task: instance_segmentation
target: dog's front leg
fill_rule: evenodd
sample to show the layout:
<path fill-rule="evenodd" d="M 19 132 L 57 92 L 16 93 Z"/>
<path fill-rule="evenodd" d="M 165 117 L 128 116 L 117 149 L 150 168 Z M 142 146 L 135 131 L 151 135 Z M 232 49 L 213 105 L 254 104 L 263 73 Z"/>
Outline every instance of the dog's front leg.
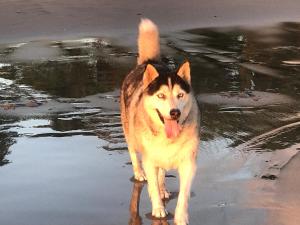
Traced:
<path fill-rule="evenodd" d="M 151 161 L 145 160 L 143 158 L 143 164 L 147 179 L 148 183 L 148 190 L 149 194 L 152 204 L 152 216 L 159 218 L 164 218 L 167 214 L 167 213 L 160 197 L 158 181 L 158 167 L 155 167 Z"/>
<path fill-rule="evenodd" d="M 143 170 L 141 166 L 141 164 L 138 158 L 136 150 L 133 144 L 131 144 L 130 139 L 127 138 L 128 148 L 128 149 L 130 156 L 132 164 L 132 166 L 134 174 L 134 179 L 141 182 L 146 180 L 146 177 Z"/>
<path fill-rule="evenodd" d="M 176 225 L 184 225 L 188 224 L 188 202 L 190 195 L 190 191 L 193 178 L 196 171 L 196 164 L 194 160 L 184 162 L 179 166 L 178 170 L 180 178 L 180 189 L 179 193 L 178 200 L 175 212 L 175 216 L 174 220 Z"/>
<path fill-rule="evenodd" d="M 146 179 L 146 177 L 142 168 L 141 167 L 136 151 L 131 148 L 128 148 L 129 150 L 131 160 L 133 169 L 134 175 L 135 180 L 141 181 L 145 181 Z"/>
<path fill-rule="evenodd" d="M 170 195 L 171 194 L 167 191 L 165 183 L 165 170 L 161 168 L 159 168 L 158 171 L 158 182 L 160 194 L 161 199 L 169 199 Z"/>

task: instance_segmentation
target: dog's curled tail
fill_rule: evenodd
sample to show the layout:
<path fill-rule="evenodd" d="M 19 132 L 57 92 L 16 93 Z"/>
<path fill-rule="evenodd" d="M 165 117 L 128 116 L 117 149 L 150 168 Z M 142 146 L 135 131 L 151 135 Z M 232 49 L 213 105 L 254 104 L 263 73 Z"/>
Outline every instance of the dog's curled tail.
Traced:
<path fill-rule="evenodd" d="M 144 18 L 145 19 L 141 19 L 141 21 L 139 25 L 138 46 L 139 57 L 138 58 L 138 65 L 142 64 L 147 61 L 150 60 L 158 60 L 160 55 L 160 49 L 159 32 L 157 27 L 151 20 Z"/>

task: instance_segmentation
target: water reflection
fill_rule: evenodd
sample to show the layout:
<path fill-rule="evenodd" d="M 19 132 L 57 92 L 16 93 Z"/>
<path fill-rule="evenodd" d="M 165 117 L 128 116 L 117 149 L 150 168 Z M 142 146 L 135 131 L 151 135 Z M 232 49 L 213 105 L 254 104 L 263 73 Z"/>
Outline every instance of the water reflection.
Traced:
<path fill-rule="evenodd" d="M 4 158 L 9 152 L 9 148 L 15 141 L 15 137 L 28 137 L 32 138 L 45 137 L 67 137 L 79 135 L 90 136 L 98 136 L 101 140 L 105 140 L 107 144 L 102 147 L 108 151 L 117 151 L 122 152 L 128 148 L 122 130 L 119 112 L 105 111 L 94 108 L 86 108 L 81 106 L 77 111 L 66 113 L 56 114 L 46 118 L 38 118 L 18 120 L 8 120 L 0 121 L 4 124 L 0 126 L 1 155 L 4 163 Z"/>
<path fill-rule="evenodd" d="M 15 140 L 6 133 L 2 132 L 0 132 L 0 166 L 2 166 L 10 162 L 9 161 L 7 158 L 6 158 L 9 153 L 10 155 L 10 149 L 9 151 L 10 146 L 14 144 L 15 142 Z"/>
<path fill-rule="evenodd" d="M 140 215 L 139 207 L 140 203 L 140 199 L 141 193 L 144 187 L 145 183 L 141 182 L 134 181 L 133 184 L 132 194 L 131 196 L 129 212 L 130 210 L 130 216 L 128 224 L 131 225 L 142 225 L 143 223 L 142 217 Z M 167 218 L 158 219 L 156 218 L 152 218 L 151 224 L 154 225 L 169 225 L 171 224 L 167 221 L 170 219 L 168 215 Z"/>
<path fill-rule="evenodd" d="M 89 41 L 84 40 L 72 41 L 68 42 L 40 43 L 32 42 L 18 48 L 11 48 L 0 51 L 0 61 L 3 60 L 13 62 L 13 65 L 5 68 L 5 72 L 9 73 L 10 79 L 16 79 L 17 83 L 29 85 L 37 90 L 44 91 L 52 95 L 62 97 L 73 97 L 78 98 L 97 93 L 101 93 L 113 90 L 117 87 L 119 87 L 122 80 L 125 75 L 129 70 L 130 66 L 135 63 L 135 56 L 126 49 L 115 46 L 113 47 L 107 44 L 103 44 L 100 39 L 93 39 Z M 34 53 L 39 55 L 39 57 L 29 57 L 28 55 L 32 54 L 32 48 Z M 49 54 L 54 50 L 58 52 L 55 54 Z"/>
<path fill-rule="evenodd" d="M 14 143 L 16 143 L 15 137 L 18 136 L 16 132 L 11 132 L 7 131 L 10 129 L 9 123 L 12 123 L 18 120 L 15 118 L 9 118 L 1 116 L 0 117 L 0 166 L 3 166 L 11 162 L 6 157 L 11 153 L 10 148 Z"/>
<path fill-rule="evenodd" d="M 239 28 L 216 29 L 212 28 L 208 29 L 195 29 L 188 32 L 199 37 L 187 40 L 192 44 L 200 43 L 204 44 L 196 48 L 200 53 L 195 54 L 194 52 L 190 53 L 195 64 L 196 72 L 200 76 L 193 76 L 196 80 L 195 88 L 196 92 L 227 91 L 233 88 L 233 90 L 242 91 L 255 88 L 256 90 L 281 92 L 286 94 L 295 96 L 299 91 L 299 77 L 295 77 L 295 73 L 299 73 L 299 67 L 295 66 L 287 66 L 282 62 L 285 60 L 294 60 L 300 58 L 299 47 L 299 32 L 297 29 L 300 24 L 292 23 L 283 23 L 278 26 L 252 30 Z M 180 43 L 183 50 L 187 47 L 187 43 Z M 201 54 L 201 50 L 206 50 L 205 54 Z M 208 82 L 200 82 L 204 78 Z M 280 79 L 285 79 L 284 83 Z"/>
<path fill-rule="evenodd" d="M 82 129 L 85 127 L 81 118 L 79 117 L 72 118 L 68 118 L 54 117 L 51 122 L 51 126 L 54 130 L 59 131 L 64 131 L 77 130 Z"/>
<path fill-rule="evenodd" d="M 144 186 L 144 183 L 142 182 L 133 182 L 133 186 L 130 203 L 130 218 L 128 224 L 131 225 L 141 225 L 142 223 L 142 219 L 139 213 L 140 196 Z"/>

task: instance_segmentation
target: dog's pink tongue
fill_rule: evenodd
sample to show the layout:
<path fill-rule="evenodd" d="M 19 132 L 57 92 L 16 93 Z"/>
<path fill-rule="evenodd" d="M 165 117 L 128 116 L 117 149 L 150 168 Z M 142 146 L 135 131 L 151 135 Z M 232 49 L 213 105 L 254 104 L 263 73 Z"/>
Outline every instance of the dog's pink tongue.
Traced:
<path fill-rule="evenodd" d="M 165 130 L 167 138 L 175 138 L 179 135 L 181 128 L 179 124 L 178 124 L 176 120 L 169 120 L 165 119 L 164 121 L 165 125 Z"/>

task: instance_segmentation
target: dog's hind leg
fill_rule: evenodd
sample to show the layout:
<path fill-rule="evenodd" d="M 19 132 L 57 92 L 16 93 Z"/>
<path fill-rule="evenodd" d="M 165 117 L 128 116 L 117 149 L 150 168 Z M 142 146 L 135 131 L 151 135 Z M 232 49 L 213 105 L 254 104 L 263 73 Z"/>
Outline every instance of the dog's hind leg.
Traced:
<path fill-rule="evenodd" d="M 165 186 L 165 170 L 161 168 L 159 168 L 158 171 L 158 182 L 160 195 L 161 199 L 168 199 L 170 197 L 170 193 L 167 190 Z"/>
<path fill-rule="evenodd" d="M 176 207 L 174 220 L 176 225 L 184 225 L 188 224 L 188 202 L 190 195 L 190 191 L 193 178 L 196 171 L 196 165 L 195 160 L 191 160 L 191 161 L 184 162 L 179 166 L 178 170 L 180 178 L 180 188 L 177 205 Z"/>
<path fill-rule="evenodd" d="M 154 166 L 152 162 L 147 160 L 144 160 L 143 158 L 143 164 L 145 172 L 146 172 L 148 184 L 148 190 L 149 194 L 152 204 L 152 216 L 159 218 L 162 218 L 166 216 L 167 214 L 162 201 L 160 197 L 158 179 L 158 168 Z"/>
<path fill-rule="evenodd" d="M 145 173 L 144 172 L 141 166 L 141 164 L 137 156 L 137 155 L 136 151 L 129 147 L 128 148 L 130 155 L 131 160 L 134 174 L 134 178 L 138 181 L 145 181 L 146 179 Z"/>

